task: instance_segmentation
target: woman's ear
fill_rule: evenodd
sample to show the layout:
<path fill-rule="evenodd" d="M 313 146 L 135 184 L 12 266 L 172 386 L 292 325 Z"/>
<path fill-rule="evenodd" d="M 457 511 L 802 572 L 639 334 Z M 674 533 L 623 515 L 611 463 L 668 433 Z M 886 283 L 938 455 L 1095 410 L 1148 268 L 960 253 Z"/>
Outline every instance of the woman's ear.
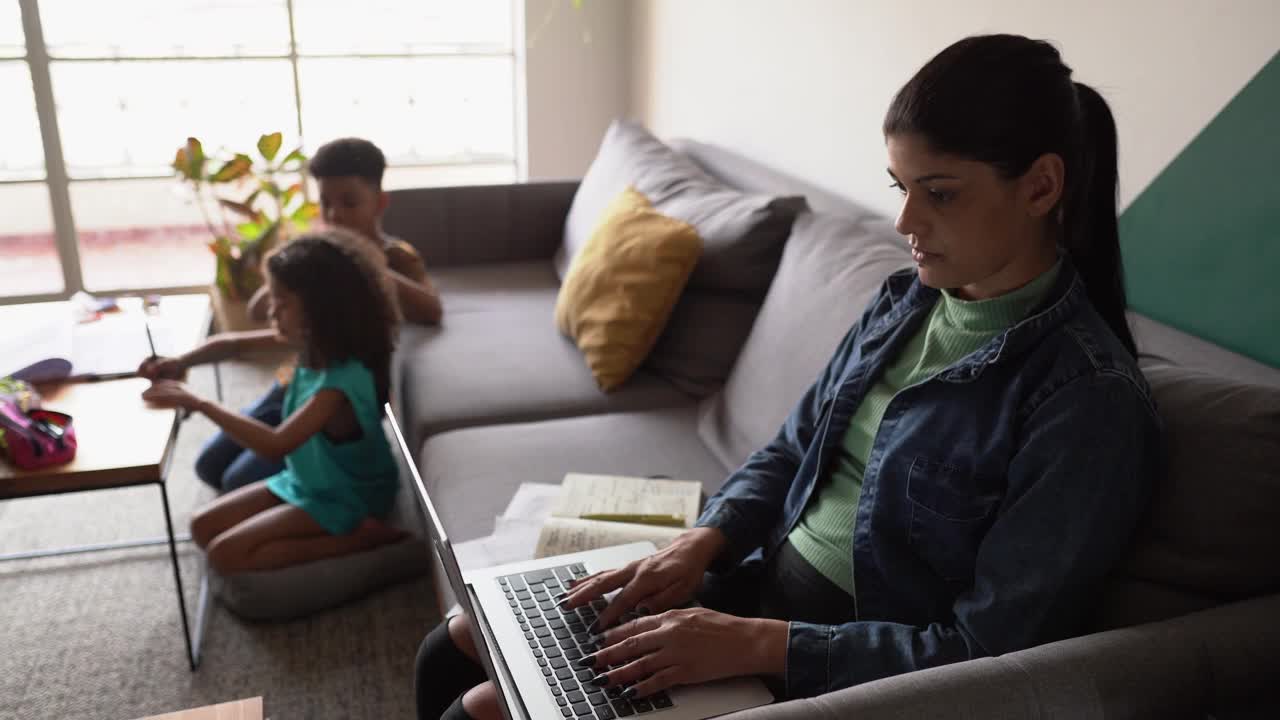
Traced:
<path fill-rule="evenodd" d="M 1061 156 L 1055 153 L 1046 153 L 1037 158 L 1020 179 L 1025 206 L 1029 215 L 1036 218 L 1043 217 L 1051 213 L 1060 203 L 1064 192 L 1065 168 Z"/>

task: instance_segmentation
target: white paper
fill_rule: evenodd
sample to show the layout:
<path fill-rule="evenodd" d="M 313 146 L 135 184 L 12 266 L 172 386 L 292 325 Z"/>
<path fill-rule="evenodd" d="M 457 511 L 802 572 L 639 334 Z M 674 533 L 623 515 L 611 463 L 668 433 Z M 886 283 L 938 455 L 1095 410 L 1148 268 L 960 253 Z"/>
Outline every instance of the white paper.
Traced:
<path fill-rule="evenodd" d="M 522 483 L 518 488 L 512 499 L 501 517 L 520 519 L 536 519 L 540 521 L 550 516 L 552 510 L 561 494 L 561 489 L 559 485 L 536 483 Z"/>
<path fill-rule="evenodd" d="M 541 529 L 559 495 L 559 486 L 547 484 L 525 483 L 520 485 L 503 514 L 495 517 L 493 533 L 484 537 L 454 545 L 454 550 L 460 566 L 463 570 L 479 569 L 513 562 L 532 559 Z"/>

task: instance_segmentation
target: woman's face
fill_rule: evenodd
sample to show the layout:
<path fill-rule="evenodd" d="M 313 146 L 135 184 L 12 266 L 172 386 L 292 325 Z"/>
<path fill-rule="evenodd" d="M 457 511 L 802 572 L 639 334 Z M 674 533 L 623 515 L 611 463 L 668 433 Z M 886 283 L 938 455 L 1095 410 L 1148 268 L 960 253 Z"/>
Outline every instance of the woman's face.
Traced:
<path fill-rule="evenodd" d="M 1053 171 L 1056 166 L 1060 188 L 1061 164 L 1057 156 L 1043 155 L 1022 177 L 1011 180 L 1000 177 L 993 165 L 933 152 L 921 135 L 908 134 L 887 136 L 888 172 L 904 201 L 894 227 L 909 240 L 921 282 L 932 288 L 953 289 L 963 299 L 981 299 L 1000 295 L 1020 287 L 1048 269 L 1056 260 L 1055 244 L 1046 231 L 1045 216 L 1052 211 L 1061 190 L 1053 187 Z"/>

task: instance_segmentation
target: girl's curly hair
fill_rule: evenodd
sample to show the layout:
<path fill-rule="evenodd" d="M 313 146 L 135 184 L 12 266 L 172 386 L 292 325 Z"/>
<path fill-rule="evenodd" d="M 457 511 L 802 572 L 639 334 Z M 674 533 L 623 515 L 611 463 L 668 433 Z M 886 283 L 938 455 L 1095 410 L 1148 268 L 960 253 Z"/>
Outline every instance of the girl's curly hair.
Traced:
<path fill-rule="evenodd" d="M 272 280 L 299 297 L 303 309 L 306 338 L 301 360 L 306 365 L 329 366 L 356 359 L 373 374 L 379 403 L 386 403 L 389 393 L 391 356 L 395 346 L 400 316 L 395 293 L 385 269 L 386 258 L 373 243 L 345 230 L 327 229 L 321 232 L 306 233 L 277 248 L 266 257 L 264 264 Z"/>

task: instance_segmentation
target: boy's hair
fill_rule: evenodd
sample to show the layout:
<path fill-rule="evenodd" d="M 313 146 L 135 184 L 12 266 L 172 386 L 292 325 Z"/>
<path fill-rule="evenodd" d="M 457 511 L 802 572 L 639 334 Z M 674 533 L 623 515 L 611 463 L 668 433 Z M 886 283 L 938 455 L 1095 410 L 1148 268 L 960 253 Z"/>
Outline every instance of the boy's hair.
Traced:
<path fill-rule="evenodd" d="M 361 138 L 349 137 L 334 140 L 321 146 L 312 157 L 308 166 L 310 174 L 316 179 L 346 176 L 354 176 L 362 178 L 376 189 L 381 190 L 382 180 L 386 165 L 385 157 L 382 151 L 370 141 Z"/>
<path fill-rule="evenodd" d="M 388 401 L 391 357 L 395 344 L 400 316 L 395 294 L 385 269 L 385 255 L 374 246 L 348 231 L 334 228 L 319 232 L 306 233 L 272 251 L 264 262 L 272 280 L 298 296 L 303 308 L 306 342 L 300 358 L 304 364 L 328 367 L 354 359 L 363 364 L 373 375 L 379 404 Z"/>

